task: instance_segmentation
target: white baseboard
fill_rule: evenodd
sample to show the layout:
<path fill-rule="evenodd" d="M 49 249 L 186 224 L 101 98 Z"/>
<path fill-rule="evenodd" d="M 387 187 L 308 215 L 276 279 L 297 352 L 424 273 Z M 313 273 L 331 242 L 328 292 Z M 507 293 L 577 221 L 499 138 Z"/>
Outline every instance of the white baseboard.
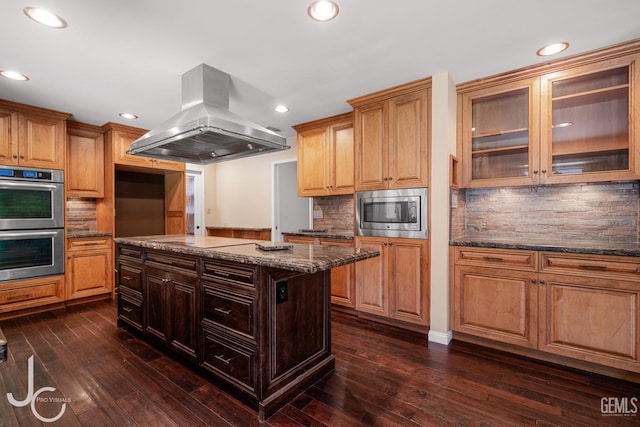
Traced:
<path fill-rule="evenodd" d="M 446 333 L 439 332 L 431 330 L 430 330 L 428 334 L 428 341 L 446 345 L 450 344 L 449 343 L 452 339 L 452 331 L 450 330 Z"/>

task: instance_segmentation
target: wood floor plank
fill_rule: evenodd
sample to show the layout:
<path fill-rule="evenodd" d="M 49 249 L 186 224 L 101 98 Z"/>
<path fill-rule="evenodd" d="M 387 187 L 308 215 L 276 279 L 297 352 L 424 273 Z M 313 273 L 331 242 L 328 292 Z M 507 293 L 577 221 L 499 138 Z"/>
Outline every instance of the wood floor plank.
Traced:
<path fill-rule="evenodd" d="M 640 385 L 457 341 L 448 346 L 428 342 L 425 335 L 375 323 L 342 313 L 332 315 L 332 350 L 336 357 L 336 370 L 322 378 L 261 424 L 256 411 L 228 394 L 209 377 L 203 377 L 169 355 L 164 354 L 126 329 L 117 329 L 115 305 L 111 302 L 98 302 L 2 321 L 0 325 L 9 342 L 8 360 L 0 365 L 0 426 L 44 426 L 34 416 L 30 407 L 14 408 L 5 397 L 11 392 L 21 399 L 27 395 L 28 357 L 34 355 L 35 388 L 46 386 L 57 388 L 51 395 L 70 399 L 60 425 L 105 426 L 265 426 L 269 427 L 434 426 L 640 426 L 640 414 L 603 416 L 600 404 L 602 398 L 640 398 Z M 42 411 L 50 415 L 60 409 L 59 403 L 45 407 L 45 402 L 38 402 Z"/>

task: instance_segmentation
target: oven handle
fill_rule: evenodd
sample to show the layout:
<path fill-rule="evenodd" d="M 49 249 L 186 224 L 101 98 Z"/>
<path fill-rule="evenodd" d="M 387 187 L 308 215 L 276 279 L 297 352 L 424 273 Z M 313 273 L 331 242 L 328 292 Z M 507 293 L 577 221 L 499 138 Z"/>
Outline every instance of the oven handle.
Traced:
<path fill-rule="evenodd" d="M 0 240 L 15 238 L 28 237 L 51 237 L 56 236 L 57 232 L 55 231 L 35 231 L 33 232 L 24 232 L 14 233 L 0 232 Z"/>
<path fill-rule="evenodd" d="M 59 184 L 46 184 L 42 183 L 36 184 L 32 183 L 12 182 L 2 181 L 4 182 L 0 182 L 0 188 L 18 188 L 22 189 L 43 190 L 53 190 L 57 189 Z"/>

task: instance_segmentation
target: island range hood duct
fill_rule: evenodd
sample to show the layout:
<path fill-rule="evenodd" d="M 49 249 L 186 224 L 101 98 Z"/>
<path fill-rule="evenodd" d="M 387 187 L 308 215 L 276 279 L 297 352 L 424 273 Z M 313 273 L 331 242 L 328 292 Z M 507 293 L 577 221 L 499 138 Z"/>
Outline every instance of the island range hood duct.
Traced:
<path fill-rule="evenodd" d="M 244 119 L 229 111 L 229 98 L 230 78 L 228 74 L 202 63 L 182 76 L 182 111 L 169 119 L 158 127 L 148 132 L 132 143 L 127 153 L 154 158 L 200 164 L 205 164 L 236 159 L 289 149 L 285 138 L 266 128 Z"/>

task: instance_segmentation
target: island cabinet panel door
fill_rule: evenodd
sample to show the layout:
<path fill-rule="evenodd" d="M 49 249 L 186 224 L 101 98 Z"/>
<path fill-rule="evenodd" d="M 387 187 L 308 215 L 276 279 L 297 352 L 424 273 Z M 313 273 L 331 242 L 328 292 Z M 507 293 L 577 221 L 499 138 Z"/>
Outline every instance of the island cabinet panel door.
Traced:
<path fill-rule="evenodd" d="M 144 311 L 145 315 L 144 330 L 145 332 L 166 342 L 166 325 L 165 302 L 166 283 L 164 278 L 158 275 L 153 274 L 153 272 L 145 271 L 144 288 L 143 294 L 145 307 Z"/>
<path fill-rule="evenodd" d="M 170 283 L 169 290 L 169 296 L 167 302 L 167 308 L 169 316 L 168 340 L 170 345 L 175 351 L 179 352 L 193 360 L 197 359 L 197 319 L 199 319 L 199 309 L 196 287 L 194 283 L 189 283 L 185 281 L 174 280 Z"/>

